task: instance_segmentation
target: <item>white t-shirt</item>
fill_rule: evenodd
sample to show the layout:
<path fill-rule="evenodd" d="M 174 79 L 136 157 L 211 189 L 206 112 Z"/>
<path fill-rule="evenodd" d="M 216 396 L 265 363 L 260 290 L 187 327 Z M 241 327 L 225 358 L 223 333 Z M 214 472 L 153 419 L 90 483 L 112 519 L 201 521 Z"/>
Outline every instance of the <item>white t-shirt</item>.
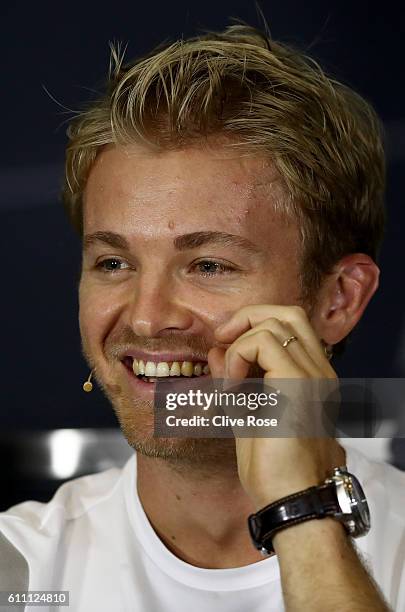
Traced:
<path fill-rule="evenodd" d="M 13 551 L 28 563 L 29 577 L 26 590 L 62 590 L 70 592 L 70 607 L 51 607 L 48 611 L 102 612 L 268 612 L 284 610 L 277 557 L 273 556 L 244 567 L 229 569 L 206 569 L 194 567 L 179 559 L 167 549 L 151 527 L 138 498 L 136 484 L 136 453 L 122 469 L 114 469 L 73 480 L 60 487 L 50 502 L 46 504 L 30 501 L 18 505 L 0 514 L 0 553 L 5 550 L 4 566 L 13 565 Z M 365 491 L 370 507 L 372 526 L 368 535 L 355 541 L 357 546 L 394 612 L 405 612 L 405 474 L 386 464 L 371 462 L 357 451 L 347 448 L 347 468 L 358 477 Z"/>

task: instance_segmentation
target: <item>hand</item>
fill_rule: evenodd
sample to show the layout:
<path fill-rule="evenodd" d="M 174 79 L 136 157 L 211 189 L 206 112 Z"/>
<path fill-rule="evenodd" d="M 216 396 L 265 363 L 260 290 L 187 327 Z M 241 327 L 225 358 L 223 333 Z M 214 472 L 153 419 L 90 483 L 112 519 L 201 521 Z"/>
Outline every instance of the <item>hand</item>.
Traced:
<path fill-rule="evenodd" d="M 326 356 L 324 350 L 311 325 L 304 310 L 298 306 L 253 305 L 242 308 L 233 315 L 229 321 L 215 330 L 218 343 L 231 345 L 227 349 L 216 347 L 209 351 L 208 360 L 213 378 L 244 379 L 255 364 L 263 370 L 265 379 L 338 379 Z M 255 505 L 259 509 L 287 495 L 321 483 L 332 471 L 334 467 L 345 463 L 344 452 L 335 439 L 326 437 L 312 438 L 299 437 L 273 438 L 235 438 L 239 477 L 243 486 Z M 289 343 L 287 347 L 283 347 L 282 342 L 291 336 L 296 336 L 297 340 Z"/>

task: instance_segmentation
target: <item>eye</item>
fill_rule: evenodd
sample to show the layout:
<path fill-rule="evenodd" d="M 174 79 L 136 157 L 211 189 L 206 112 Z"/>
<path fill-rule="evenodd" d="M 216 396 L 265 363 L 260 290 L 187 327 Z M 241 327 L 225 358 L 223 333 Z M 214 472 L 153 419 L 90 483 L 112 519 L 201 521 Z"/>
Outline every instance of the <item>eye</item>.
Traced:
<path fill-rule="evenodd" d="M 233 267 L 220 262 L 208 260 L 203 260 L 194 264 L 192 268 L 196 268 L 199 271 L 201 276 L 206 277 L 211 277 L 223 275 L 235 271 Z"/>
<path fill-rule="evenodd" d="M 97 263 L 95 267 L 99 270 L 105 273 L 113 273 L 121 271 L 124 268 L 121 266 L 125 265 L 128 267 L 127 263 L 117 258 L 106 258 Z"/>

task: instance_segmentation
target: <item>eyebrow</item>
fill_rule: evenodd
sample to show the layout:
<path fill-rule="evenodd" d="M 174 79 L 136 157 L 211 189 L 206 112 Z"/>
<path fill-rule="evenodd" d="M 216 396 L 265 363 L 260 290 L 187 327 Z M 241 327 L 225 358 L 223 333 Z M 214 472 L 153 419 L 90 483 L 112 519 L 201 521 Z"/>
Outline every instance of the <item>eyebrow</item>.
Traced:
<path fill-rule="evenodd" d="M 89 249 L 92 245 L 100 243 L 124 250 L 129 250 L 129 245 L 126 239 L 121 235 L 113 232 L 103 231 L 99 231 L 94 233 L 85 235 L 83 238 L 83 250 L 85 251 Z"/>
<path fill-rule="evenodd" d="M 197 248 L 206 244 L 224 246 L 232 246 L 240 248 L 252 254 L 257 254 L 261 252 L 261 249 L 244 237 L 223 232 L 203 231 L 186 234 L 176 237 L 173 242 L 176 249 L 180 251 Z"/>
<path fill-rule="evenodd" d="M 201 231 L 178 236 L 173 240 L 173 244 L 176 250 L 181 251 L 192 249 L 207 245 L 231 246 L 240 248 L 251 254 L 259 254 L 262 252 L 260 248 L 244 237 L 223 232 L 209 231 Z M 130 251 L 129 244 L 125 237 L 117 233 L 105 231 L 100 231 L 83 236 L 83 250 L 86 251 L 93 245 L 99 243 L 106 244 L 115 248 Z"/>

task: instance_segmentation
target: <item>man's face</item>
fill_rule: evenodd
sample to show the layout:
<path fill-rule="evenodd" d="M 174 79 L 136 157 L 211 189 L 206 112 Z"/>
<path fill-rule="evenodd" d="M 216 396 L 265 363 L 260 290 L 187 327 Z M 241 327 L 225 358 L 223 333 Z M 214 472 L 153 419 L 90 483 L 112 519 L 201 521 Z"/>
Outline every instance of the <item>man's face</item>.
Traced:
<path fill-rule="evenodd" d="M 169 356 L 186 357 L 195 362 L 206 363 L 208 350 L 215 344 L 214 330 L 242 306 L 253 304 L 299 304 L 299 234 L 295 222 L 289 221 L 274 208 L 283 198 L 282 184 L 272 164 L 263 158 L 243 157 L 219 147 L 213 150 L 190 148 L 173 152 L 152 153 L 137 145 L 123 148 L 107 147 L 99 154 L 89 176 L 84 197 L 84 237 L 83 264 L 79 295 L 80 307 L 80 327 L 84 353 L 90 366 L 96 369 L 95 377 L 112 403 L 129 444 L 147 454 L 164 457 L 200 457 L 205 452 L 214 455 L 229 444 L 229 440 L 193 441 L 153 438 L 153 383 L 139 381 L 127 366 L 130 352 L 146 361 L 175 361 Z"/>

